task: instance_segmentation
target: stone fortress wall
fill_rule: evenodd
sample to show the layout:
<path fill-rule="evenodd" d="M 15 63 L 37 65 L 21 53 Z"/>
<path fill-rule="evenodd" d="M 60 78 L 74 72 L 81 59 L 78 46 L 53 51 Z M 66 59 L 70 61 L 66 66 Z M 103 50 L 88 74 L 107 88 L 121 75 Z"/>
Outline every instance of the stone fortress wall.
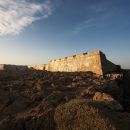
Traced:
<path fill-rule="evenodd" d="M 46 64 L 38 65 L 21 66 L 11 65 L 0 65 L 0 70 L 24 70 L 28 68 L 28 69 L 43 70 L 54 72 L 85 72 L 90 71 L 97 74 L 101 75 L 105 74 L 109 72 L 115 71 L 117 68 L 117 66 L 108 60 L 106 58 L 105 54 L 98 50 L 94 51 L 92 51 L 81 54 L 71 56 L 55 60 L 50 61 L 49 63 L 45 65 Z"/>
<path fill-rule="evenodd" d="M 19 65 L 14 65 L 4 64 L 0 64 L 0 70 L 27 70 L 29 68 L 27 66 Z"/>
<path fill-rule="evenodd" d="M 48 71 L 57 72 L 55 71 L 64 72 L 85 72 L 90 71 L 97 74 L 102 75 L 108 72 L 116 70 L 116 65 L 111 62 L 107 60 L 105 54 L 104 55 L 101 51 L 97 50 L 96 51 L 92 51 L 85 53 L 77 55 L 69 56 L 71 57 L 66 57 L 61 59 L 55 60 L 50 61 L 46 66 L 46 70 Z"/>
<path fill-rule="evenodd" d="M 46 66 L 46 64 L 43 64 L 39 65 L 28 65 L 29 70 L 30 69 L 41 70 L 45 70 Z"/>
<path fill-rule="evenodd" d="M 0 64 L 0 70 L 4 70 L 4 64 Z"/>

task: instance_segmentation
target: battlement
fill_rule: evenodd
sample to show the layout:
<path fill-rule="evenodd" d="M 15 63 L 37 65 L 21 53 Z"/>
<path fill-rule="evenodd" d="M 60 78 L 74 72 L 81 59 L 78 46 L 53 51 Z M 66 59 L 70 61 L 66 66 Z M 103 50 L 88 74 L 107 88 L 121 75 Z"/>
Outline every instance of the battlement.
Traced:
<path fill-rule="evenodd" d="M 92 56 L 96 55 L 100 55 L 101 54 L 105 56 L 104 53 L 99 50 L 94 50 L 96 51 L 91 51 L 80 54 L 70 56 L 66 57 L 53 60 L 49 61 L 50 62 L 58 62 L 63 61 L 72 60 L 76 58 L 83 58 Z"/>

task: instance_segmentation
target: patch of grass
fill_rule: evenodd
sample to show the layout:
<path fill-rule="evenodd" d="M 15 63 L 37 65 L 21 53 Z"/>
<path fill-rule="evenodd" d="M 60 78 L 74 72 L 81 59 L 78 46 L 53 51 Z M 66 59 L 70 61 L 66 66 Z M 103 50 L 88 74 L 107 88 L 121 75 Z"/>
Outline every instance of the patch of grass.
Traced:
<path fill-rule="evenodd" d="M 56 108 L 54 118 L 57 125 L 57 130 L 128 130 L 129 126 L 128 128 L 129 123 L 127 122 L 125 122 L 125 126 L 123 125 L 124 123 L 123 121 L 122 123 L 118 116 L 118 115 L 119 114 L 114 111 L 107 109 L 102 103 L 94 101 L 82 99 L 74 99 L 76 100 L 71 100 L 71 101 L 63 105 L 61 105 Z M 109 116 L 110 114 L 111 112 L 111 117 Z"/>

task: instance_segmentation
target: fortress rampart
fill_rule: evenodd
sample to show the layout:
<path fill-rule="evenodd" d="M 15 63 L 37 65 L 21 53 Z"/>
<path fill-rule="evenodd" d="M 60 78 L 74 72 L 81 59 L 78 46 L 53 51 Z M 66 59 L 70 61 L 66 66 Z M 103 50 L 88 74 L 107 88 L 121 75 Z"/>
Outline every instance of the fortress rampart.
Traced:
<path fill-rule="evenodd" d="M 69 57 L 61 58 L 63 59 L 54 60 L 50 61 L 46 66 L 46 70 L 49 71 L 56 72 L 54 71 L 65 72 L 85 72 L 90 71 L 97 74 L 102 75 L 105 73 L 116 70 L 116 65 L 115 65 L 111 62 L 107 60 L 105 54 L 104 55 L 101 51 L 97 50 L 95 51 L 93 51 L 81 54 L 75 55 Z"/>
<path fill-rule="evenodd" d="M 20 70 L 27 70 L 29 68 L 27 66 L 17 65 L 12 65 L 4 64 L 0 64 L 0 70 L 17 70 L 15 71 Z"/>
<path fill-rule="evenodd" d="M 46 64 L 41 64 L 43 65 L 28 65 L 29 70 L 30 69 L 41 70 L 45 70 Z"/>
<path fill-rule="evenodd" d="M 97 74 L 102 75 L 103 75 L 109 72 L 115 71 L 117 68 L 117 66 L 108 60 L 106 58 L 105 54 L 98 50 L 94 51 L 92 51 L 81 54 L 71 56 L 55 60 L 50 61 L 49 63 L 45 65 L 46 64 L 38 65 L 21 66 L 11 65 L 0 65 L 0 70 L 24 70 L 28 68 L 28 69 L 43 70 L 54 72 L 85 72 L 90 71 Z"/>

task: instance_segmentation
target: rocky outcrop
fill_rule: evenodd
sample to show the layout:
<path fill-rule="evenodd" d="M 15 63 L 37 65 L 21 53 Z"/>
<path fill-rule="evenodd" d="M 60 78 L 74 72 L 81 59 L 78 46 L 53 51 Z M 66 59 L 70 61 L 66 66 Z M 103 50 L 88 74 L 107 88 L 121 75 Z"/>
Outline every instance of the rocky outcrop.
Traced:
<path fill-rule="evenodd" d="M 95 74 L 91 72 L 83 73 L 80 72 L 70 73 L 51 72 L 35 70 L 17 71 L 9 71 L 0 71 L 0 130 L 62 130 L 66 130 L 70 129 L 75 130 L 81 130 L 85 129 L 92 130 L 128 130 L 130 129 L 130 113 L 126 110 L 126 106 L 124 106 L 124 102 L 122 102 L 124 98 L 123 84 L 120 86 L 117 80 L 109 79 L 104 79 Z M 122 111 L 122 107 L 124 108 Z"/>
<path fill-rule="evenodd" d="M 96 92 L 93 98 L 93 100 L 97 101 L 104 102 L 105 105 L 109 108 L 113 110 L 120 111 L 124 110 L 123 109 L 123 108 L 120 103 L 113 98 L 112 97 L 111 95 L 105 93 L 97 92 Z"/>

